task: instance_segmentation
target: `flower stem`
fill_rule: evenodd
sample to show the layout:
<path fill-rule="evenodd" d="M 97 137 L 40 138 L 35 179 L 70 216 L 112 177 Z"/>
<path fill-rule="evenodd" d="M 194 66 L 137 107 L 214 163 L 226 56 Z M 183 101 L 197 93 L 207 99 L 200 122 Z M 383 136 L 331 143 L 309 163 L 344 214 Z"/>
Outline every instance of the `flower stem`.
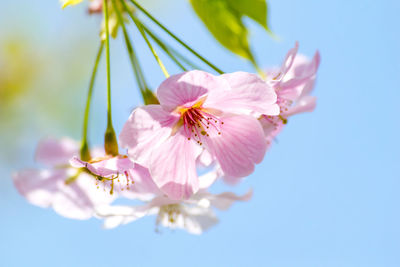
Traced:
<path fill-rule="evenodd" d="M 87 139 L 88 127 L 89 115 L 92 96 L 94 86 L 95 78 L 97 73 L 98 67 L 100 61 L 104 46 L 104 42 L 102 41 L 101 41 L 100 46 L 98 50 L 96 58 L 91 77 L 89 85 L 88 93 L 86 103 L 85 111 L 84 115 L 83 130 L 82 142 L 80 152 L 81 160 L 85 161 L 89 161 L 91 158 L 90 151 Z"/>
<path fill-rule="evenodd" d="M 125 12 L 127 12 L 138 29 L 145 41 L 151 51 L 153 55 L 160 67 L 166 78 L 170 77 L 164 65 L 156 52 L 143 29 L 137 19 L 129 10 L 125 2 L 125 1 L 122 0 L 121 2 L 124 8 Z"/>
<path fill-rule="evenodd" d="M 187 71 L 186 67 L 182 65 L 174 54 L 176 54 L 178 53 L 163 42 L 163 41 L 152 32 L 138 19 L 138 21 L 143 29 L 158 45 L 171 59 L 176 65 L 184 71 Z"/>
<path fill-rule="evenodd" d="M 144 102 L 146 105 L 151 104 L 159 104 L 158 100 L 154 95 L 152 91 L 149 89 L 141 69 L 139 61 L 131 41 L 127 32 L 125 24 L 121 12 L 118 7 L 116 0 L 111 0 L 116 13 L 118 21 L 121 26 L 123 33 L 126 46 L 134 74 Z"/>
<path fill-rule="evenodd" d="M 154 57 L 159 65 L 165 76 L 167 78 L 170 76 L 161 60 L 156 52 L 143 29 L 134 16 L 132 16 L 132 18 L 134 21 L 142 36 L 145 40 Z"/>
<path fill-rule="evenodd" d="M 155 37 L 153 36 L 145 30 L 149 35 L 157 44 L 170 58 L 182 71 L 187 71 L 187 70 L 172 53 L 161 41 L 161 40 L 153 38 Z"/>
<path fill-rule="evenodd" d="M 140 90 L 143 96 L 143 92 L 146 86 L 144 80 L 142 80 L 139 74 L 137 69 L 136 62 L 137 62 L 135 57 L 134 50 L 133 46 L 131 42 L 124 23 L 122 15 L 116 4 L 116 0 L 112 0 L 113 7 L 117 15 L 118 22 L 121 26 L 123 33 L 126 46 L 134 73 L 136 79 Z"/>
<path fill-rule="evenodd" d="M 116 136 L 115 131 L 113 127 L 112 121 L 111 104 L 111 77 L 110 58 L 109 23 L 109 16 L 108 9 L 107 0 L 103 0 L 104 17 L 105 23 L 106 38 L 105 42 L 106 46 L 106 51 L 107 73 L 107 128 L 105 134 L 105 138 L 104 146 L 106 154 L 114 156 L 118 155 L 118 145 Z"/>
<path fill-rule="evenodd" d="M 134 5 L 142 12 L 151 20 L 168 34 L 174 39 L 188 50 L 197 57 L 213 69 L 220 74 L 223 74 L 224 72 L 206 59 L 185 43 L 168 29 L 163 25 L 153 16 L 138 3 L 134 0 L 130 0 L 132 3 Z"/>

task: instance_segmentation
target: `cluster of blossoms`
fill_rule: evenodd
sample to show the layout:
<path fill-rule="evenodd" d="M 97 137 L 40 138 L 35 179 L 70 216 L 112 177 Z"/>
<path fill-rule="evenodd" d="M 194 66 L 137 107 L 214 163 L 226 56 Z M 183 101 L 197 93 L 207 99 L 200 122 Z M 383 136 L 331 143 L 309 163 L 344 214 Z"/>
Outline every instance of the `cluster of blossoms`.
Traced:
<path fill-rule="evenodd" d="M 110 141 L 113 135 L 106 131 L 105 149 L 97 148 L 87 151 L 86 143 L 80 148 L 78 142 L 65 138 L 60 140 L 48 139 L 41 142 L 37 149 L 36 160 L 46 166 L 45 170 L 31 169 L 16 172 L 13 177 L 16 188 L 30 203 L 42 207 L 51 207 L 62 216 L 74 219 L 87 219 L 94 217 L 104 220 L 105 229 L 128 223 L 148 215 L 157 215 L 156 224 L 172 228 L 180 228 L 197 235 L 218 222 L 214 209 L 227 210 L 234 202 L 250 200 L 252 191 L 242 195 L 227 192 L 216 194 L 210 192 L 210 187 L 219 179 L 229 184 L 236 184 L 254 171 L 255 165 L 260 163 L 272 142 L 292 115 L 313 110 L 315 106 L 315 97 L 309 95 L 313 88 L 320 59 L 318 51 L 311 60 L 297 54 L 298 44 L 289 52 L 281 68 L 266 71 L 263 75 L 240 72 L 222 74 L 217 76 L 201 70 L 186 71 L 166 78 L 157 89 L 154 103 L 135 108 L 114 143 Z M 142 201 L 141 205 L 124 206 L 112 204 L 118 197 Z M 101 2 L 92 1 L 92 5 L 97 3 L 96 10 L 101 7 Z M 127 154 L 119 154 L 121 147 Z M 82 1 L 66 1 L 77 3 Z"/>
<path fill-rule="evenodd" d="M 297 46 L 289 52 L 282 68 L 276 71 L 268 71 L 266 81 L 254 74 L 239 72 L 217 76 L 201 71 L 195 70 L 172 76 L 164 81 L 157 90 L 158 105 L 147 105 L 134 110 L 120 133 L 119 140 L 123 148 L 127 148 L 128 155 L 108 156 L 100 149 L 91 150 L 93 158 L 86 162 L 79 159 L 79 144 L 69 139 L 55 140 L 51 139 L 40 142 L 36 155 L 37 161 L 51 168 L 42 170 L 24 170 L 14 174 L 14 181 L 18 190 L 30 202 L 41 207 L 52 207 L 58 214 L 75 219 L 87 219 L 93 216 L 104 219 L 104 227 L 110 228 L 133 221 L 147 215 L 157 215 L 157 224 L 174 228 L 183 228 L 196 235 L 218 222 L 213 208 L 224 210 L 236 201 L 245 201 L 251 197 L 251 191 L 242 197 L 229 192 L 214 195 L 207 190 L 217 179 L 222 178 L 229 183 L 236 183 L 242 178 L 252 173 L 255 165 L 261 162 L 269 145 L 286 123 L 289 116 L 302 112 L 312 111 L 315 106 L 315 97 L 309 95 L 313 87 L 319 62 L 318 52 L 310 62 L 303 55 L 297 55 Z M 142 200 L 144 204 L 140 206 L 112 206 L 112 202 L 119 197 Z M 198 177 L 197 172 L 201 166 L 212 170 Z"/>

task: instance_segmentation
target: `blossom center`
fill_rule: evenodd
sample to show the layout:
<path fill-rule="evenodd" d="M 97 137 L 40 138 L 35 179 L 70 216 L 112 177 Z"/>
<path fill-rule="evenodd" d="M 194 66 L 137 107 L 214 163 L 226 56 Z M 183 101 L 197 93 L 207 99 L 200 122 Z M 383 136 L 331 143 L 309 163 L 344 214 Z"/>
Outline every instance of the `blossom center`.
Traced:
<path fill-rule="evenodd" d="M 196 104 L 188 108 L 184 107 L 179 109 L 179 113 L 181 114 L 181 118 L 180 122 L 184 128 L 184 131 L 189 141 L 192 139 L 200 145 L 203 145 L 204 138 L 217 135 L 221 135 L 221 127 L 224 123 L 218 116 L 214 115 L 212 111 L 205 108 L 198 104 Z"/>
<path fill-rule="evenodd" d="M 159 214 L 158 213 L 159 219 L 159 221 L 164 221 L 165 219 L 171 224 L 175 224 L 177 221 L 179 215 L 181 215 L 181 206 L 178 204 L 168 204 L 170 205 L 165 205 L 160 207 Z"/>

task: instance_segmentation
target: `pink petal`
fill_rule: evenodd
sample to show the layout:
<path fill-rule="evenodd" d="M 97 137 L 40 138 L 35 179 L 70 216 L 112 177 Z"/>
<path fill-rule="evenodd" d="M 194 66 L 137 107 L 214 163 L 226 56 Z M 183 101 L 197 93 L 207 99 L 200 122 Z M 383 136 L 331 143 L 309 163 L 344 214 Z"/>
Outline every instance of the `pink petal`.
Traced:
<path fill-rule="evenodd" d="M 302 55 L 298 55 L 295 60 L 293 64 L 293 76 L 296 77 L 312 77 L 316 75 L 320 62 L 320 54 L 317 50 L 311 61 L 306 57 Z"/>
<path fill-rule="evenodd" d="M 105 206 L 97 209 L 97 216 L 104 220 L 103 228 L 107 229 L 111 229 L 116 227 L 122 225 L 132 222 L 143 217 L 147 215 L 151 215 L 155 214 L 155 209 L 148 206 L 146 205 L 141 206 L 131 206 L 133 207 L 125 206 Z"/>
<path fill-rule="evenodd" d="M 216 158 L 225 174 L 236 177 L 243 177 L 252 173 L 254 169 L 254 165 L 261 162 L 266 151 L 267 144 L 266 144 L 263 130 L 258 120 L 251 116 L 243 115 L 238 116 L 224 117 L 223 119 L 224 123 L 221 130 L 222 134 L 208 140 L 207 145 Z"/>
<path fill-rule="evenodd" d="M 279 115 L 279 106 L 276 104 L 277 96 L 273 88 L 267 83 L 256 75 L 254 74 L 243 72 L 234 72 L 236 73 L 225 74 L 220 77 L 228 81 L 229 87 L 223 88 L 219 90 L 214 90 L 210 92 L 204 105 L 205 108 L 209 107 L 220 110 L 226 113 L 243 114 L 251 114 L 252 112 L 256 112 L 260 114 L 275 115 Z"/>
<path fill-rule="evenodd" d="M 215 181 L 223 175 L 223 173 L 220 168 L 214 168 L 214 169 L 204 174 L 199 177 L 199 189 L 201 190 L 205 190 L 209 188 Z"/>
<path fill-rule="evenodd" d="M 119 194 L 129 198 L 147 199 L 151 196 L 160 194 L 160 191 L 153 181 L 147 168 L 133 162 L 125 156 L 120 155 L 109 159 L 105 159 L 92 163 L 85 162 L 75 157 L 70 160 L 71 165 L 76 168 L 85 168 L 93 174 L 93 175 L 105 178 L 114 178 L 113 189 L 113 193 L 115 190 Z M 111 181 L 107 180 L 102 185 L 107 187 L 107 191 L 111 191 Z"/>
<path fill-rule="evenodd" d="M 84 173 L 81 173 L 75 182 L 67 185 L 64 181 L 59 184 L 59 192 L 54 199 L 52 205 L 53 209 L 62 216 L 69 218 L 82 220 L 92 218 L 95 214 L 95 209 L 104 205 L 107 205 L 112 202 L 115 198 L 109 194 L 109 193 L 97 188 L 93 177 Z"/>
<path fill-rule="evenodd" d="M 291 68 L 294 61 L 295 60 L 298 49 L 298 42 L 296 42 L 295 47 L 289 50 L 283 63 L 278 73 L 272 77 L 270 78 L 274 79 L 272 80 L 278 82 L 282 80 L 289 71 Z"/>
<path fill-rule="evenodd" d="M 211 166 L 215 161 L 214 157 L 211 154 L 208 150 L 204 149 L 202 150 L 201 151 L 199 156 L 197 159 L 197 166 L 205 168 Z"/>
<path fill-rule="evenodd" d="M 320 60 L 320 56 L 318 50 L 313 57 L 312 61 L 309 61 L 308 58 L 302 55 L 298 55 L 295 60 L 291 69 L 285 77 L 285 81 L 280 84 L 280 91 L 279 96 L 295 101 L 302 95 L 308 94 L 312 91 L 313 87 L 312 85 L 315 79 L 316 74 L 319 66 Z"/>
<path fill-rule="evenodd" d="M 249 201 L 251 198 L 253 194 L 253 190 L 249 190 L 247 193 L 241 196 L 235 194 L 231 192 L 226 192 L 216 195 L 212 195 L 210 194 L 209 200 L 211 201 L 211 205 L 221 210 L 225 210 L 229 209 L 232 205 L 234 203 L 238 201 Z"/>
<path fill-rule="evenodd" d="M 26 169 L 13 174 L 13 179 L 15 186 L 21 195 L 25 197 L 29 202 L 40 207 L 45 208 L 50 206 L 53 200 L 55 194 L 57 193 L 59 181 L 65 181 L 68 175 L 67 170 L 63 169 L 51 170 L 44 170 Z"/>
<path fill-rule="evenodd" d="M 201 234 L 217 224 L 219 221 L 212 209 L 205 208 L 194 206 L 182 206 L 184 213 L 180 219 L 178 215 L 178 219 L 175 225 L 168 224 L 168 222 L 162 222 L 163 226 L 173 228 L 178 228 L 183 229 L 192 234 L 200 235 Z"/>
<path fill-rule="evenodd" d="M 38 146 L 36 152 L 35 159 L 39 162 L 46 165 L 50 166 L 67 164 L 69 159 L 74 156 L 79 154 L 79 144 L 73 140 L 68 138 L 63 138 L 59 140 L 51 138 L 49 138 L 41 141 Z"/>
<path fill-rule="evenodd" d="M 90 172 L 96 176 L 105 177 L 110 177 L 115 176 L 120 174 L 124 174 L 134 168 L 134 164 L 129 158 L 122 156 L 118 156 L 107 159 L 103 159 L 96 162 L 92 163 L 85 162 L 74 156 L 70 161 L 71 165 L 76 168 L 87 168 Z"/>
<path fill-rule="evenodd" d="M 315 109 L 316 105 L 316 97 L 312 96 L 306 96 L 304 97 L 303 97 L 297 102 L 295 106 L 291 107 L 288 111 L 284 113 L 284 117 L 285 115 L 286 117 L 301 113 L 307 112 L 311 112 Z"/>
<path fill-rule="evenodd" d="M 222 178 L 225 183 L 231 186 L 232 186 L 239 184 L 242 180 L 243 182 L 243 177 L 235 177 L 227 175 L 224 175 Z"/>
<path fill-rule="evenodd" d="M 88 219 L 94 215 L 94 207 L 108 203 L 114 199 L 109 196 L 105 195 L 102 190 L 97 190 L 93 178 L 85 174 L 80 174 L 75 181 L 70 184 L 65 183 L 66 180 L 76 174 L 76 170 L 72 169 L 65 169 L 62 168 L 53 170 L 26 170 L 16 173 L 13 177 L 15 185 L 20 193 L 31 203 L 44 208 L 51 207 L 59 214 L 65 217 L 75 219 Z"/>
<path fill-rule="evenodd" d="M 129 171 L 130 176 L 134 180 L 134 184 L 132 186 L 131 190 L 127 190 L 121 193 L 125 197 L 135 199 L 147 200 L 153 197 L 158 195 L 162 195 L 162 193 L 153 180 L 150 174 L 148 169 L 138 164 L 135 164 L 135 167 Z"/>
<path fill-rule="evenodd" d="M 285 125 L 279 117 L 270 117 L 262 116 L 259 120 L 260 123 L 264 131 L 264 134 L 266 138 L 267 144 L 267 149 L 268 149 L 277 136 L 282 130 Z"/>
<path fill-rule="evenodd" d="M 124 126 L 119 137 L 120 145 L 125 148 L 128 148 L 128 152 L 131 158 L 137 162 L 145 166 L 148 166 L 148 160 L 154 147 L 156 147 L 167 139 L 171 134 L 172 129 L 171 127 L 176 124 L 180 117 L 173 116 L 169 113 L 163 110 L 161 106 L 157 105 L 149 105 L 135 109 Z"/>
<path fill-rule="evenodd" d="M 178 133 L 175 135 L 170 137 L 153 151 L 149 168 L 151 176 L 160 189 L 172 199 L 187 199 L 198 190 L 199 186 L 198 177 L 197 177 L 195 160 L 197 156 L 195 153 L 195 144 L 187 139 L 184 135 Z"/>
<path fill-rule="evenodd" d="M 195 70 L 175 75 L 174 75 L 164 81 L 159 87 L 157 91 L 157 96 L 163 108 L 168 111 L 172 111 L 181 106 L 190 105 L 195 103 L 205 96 L 209 91 L 213 90 L 222 89 L 228 85 L 218 77 L 203 71 Z"/>

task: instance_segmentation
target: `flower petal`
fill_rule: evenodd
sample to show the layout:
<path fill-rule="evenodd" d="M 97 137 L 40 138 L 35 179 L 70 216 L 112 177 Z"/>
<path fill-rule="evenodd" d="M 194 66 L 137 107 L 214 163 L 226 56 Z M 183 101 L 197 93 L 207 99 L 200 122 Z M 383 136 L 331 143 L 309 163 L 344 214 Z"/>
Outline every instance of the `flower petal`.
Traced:
<path fill-rule="evenodd" d="M 316 51 L 311 62 L 306 56 L 299 54 L 295 59 L 292 68 L 291 72 L 291 76 L 294 77 L 298 78 L 307 77 L 309 78 L 315 76 L 318 70 L 318 69 L 320 62 L 320 55 L 319 51 Z"/>
<path fill-rule="evenodd" d="M 122 225 L 132 222 L 143 217 L 147 215 L 155 214 L 154 210 L 148 205 L 141 206 L 104 206 L 97 209 L 97 217 L 104 219 L 103 227 L 106 229 L 111 229 L 116 227 Z"/>
<path fill-rule="evenodd" d="M 95 214 L 95 208 L 100 206 L 107 205 L 113 201 L 115 197 L 104 191 L 99 189 L 96 187 L 94 178 L 88 174 L 82 173 L 75 181 L 66 185 L 64 180 L 59 183 L 59 192 L 54 199 L 52 206 L 55 211 L 61 215 L 68 218 L 84 220 L 93 217 Z"/>
<path fill-rule="evenodd" d="M 204 105 L 204 107 L 208 107 L 221 110 L 226 113 L 243 114 L 251 114 L 252 112 L 256 112 L 260 114 L 273 115 L 279 115 L 279 106 L 276 104 L 277 96 L 273 88 L 267 83 L 256 75 L 254 74 L 243 72 L 234 72 L 236 73 L 225 74 L 220 77 L 228 82 L 229 86 L 221 89 L 223 90 L 214 90 L 210 92 Z"/>
<path fill-rule="evenodd" d="M 146 105 L 148 106 L 141 107 L 134 110 L 122 130 L 119 139 L 121 146 L 128 149 L 128 152 L 131 158 L 137 162 L 147 167 L 150 155 L 153 149 L 168 138 L 171 134 L 171 127 L 179 121 L 179 117 L 173 116 L 169 113 L 163 110 L 161 106 L 157 105 Z"/>
<path fill-rule="evenodd" d="M 201 151 L 199 156 L 197 159 L 197 166 L 205 168 L 211 166 L 215 161 L 214 157 L 211 154 L 208 150 L 204 149 L 202 150 Z"/>
<path fill-rule="evenodd" d="M 162 193 L 153 180 L 150 174 L 148 169 L 144 167 L 139 164 L 135 164 L 134 168 L 129 171 L 129 175 L 133 178 L 134 183 L 132 186 L 131 190 L 126 190 L 119 193 L 125 197 L 133 199 L 138 199 L 143 201 L 147 201 L 157 195 L 162 195 Z"/>
<path fill-rule="evenodd" d="M 294 47 L 293 48 L 289 50 L 283 63 L 278 73 L 275 77 L 272 77 L 273 81 L 274 82 L 278 82 L 285 78 L 286 75 L 290 70 L 291 69 L 297 54 L 299 45 L 298 46 L 298 42 L 296 42 Z"/>
<path fill-rule="evenodd" d="M 79 154 L 79 144 L 73 140 L 68 138 L 63 138 L 58 140 L 52 138 L 48 138 L 39 142 L 36 152 L 35 159 L 40 163 L 50 166 L 59 165 L 63 165 L 67 164 L 70 158 Z"/>
<path fill-rule="evenodd" d="M 211 138 L 207 141 L 207 145 L 218 161 L 224 173 L 231 176 L 238 177 L 243 177 L 252 173 L 254 169 L 254 165 L 261 162 L 265 154 L 267 145 L 265 141 L 264 133 L 259 121 L 251 116 L 243 115 L 238 116 L 223 117 L 224 124 L 221 127 L 221 135 Z"/>
<path fill-rule="evenodd" d="M 235 194 L 231 192 L 226 192 L 219 194 L 210 196 L 209 199 L 211 201 L 211 205 L 216 208 L 221 210 L 225 210 L 229 209 L 232 205 L 234 203 L 238 201 L 249 201 L 251 198 L 253 194 L 253 190 L 250 189 L 246 194 L 240 196 Z"/>
<path fill-rule="evenodd" d="M 264 134 L 266 138 L 267 142 L 267 149 L 268 149 L 277 136 L 282 130 L 285 125 L 282 120 L 281 118 L 275 116 L 273 117 L 262 116 L 259 120 L 260 123 L 264 131 Z"/>
<path fill-rule="evenodd" d="M 201 98 L 205 96 L 209 91 L 218 89 L 222 87 L 223 88 L 228 85 L 218 77 L 203 71 L 195 70 L 175 75 L 174 75 L 165 80 L 159 87 L 157 91 L 157 96 L 163 108 L 168 111 L 172 111 L 180 106 L 191 105 L 197 102 Z"/>
<path fill-rule="evenodd" d="M 59 214 L 65 217 L 75 219 L 88 219 L 93 216 L 95 206 L 97 206 L 109 203 L 114 199 L 110 196 L 108 196 L 101 190 L 97 190 L 92 178 L 85 174 L 80 174 L 73 183 L 67 184 L 64 182 L 69 178 L 76 174 L 76 170 L 71 169 L 40 170 L 23 170 L 13 175 L 14 182 L 18 190 L 29 202 L 42 208 L 51 207 Z"/>
<path fill-rule="evenodd" d="M 316 105 L 316 97 L 312 96 L 304 96 L 297 102 L 295 106 L 291 107 L 288 111 L 284 113 L 285 118 L 286 117 L 301 113 L 307 112 L 311 112 L 315 109 Z"/>
<path fill-rule="evenodd" d="M 204 174 L 199 177 L 199 189 L 202 190 L 208 189 L 217 179 L 223 175 L 223 173 L 220 168 L 214 168 L 214 169 Z"/>
<path fill-rule="evenodd" d="M 76 168 L 85 168 L 89 170 L 93 174 L 96 176 L 105 177 L 110 177 L 115 176 L 120 174 L 124 174 L 134 168 L 134 163 L 130 159 L 125 156 L 117 156 L 106 159 L 103 159 L 98 161 L 94 161 L 94 163 L 90 163 L 83 161 L 76 157 L 73 157 L 70 161 L 71 165 Z"/>
<path fill-rule="evenodd" d="M 185 229 L 187 231 L 192 234 L 196 234 L 197 235 L 201 234 L 205 231 L 217 224 L 219 221 L 212 209 L 198 207 L 194 206 L 190 207 L 191 206 L 186 206 L 182 209 L 184 209 L 186 215 L 183 215 L 183 220 L 177 220 L 177 228 Z"/>
<path fill-rule="evenodd" d="M 25 197 L 29 202 L 40 207 L 45 208 L 50 206 L 57 191 L 58 187 L 58 183 L 60 180 L 63 181 L 67 178 L 67 172 L 65 169 L 49 170 L 45 170 L 25 169 L 27 170 L 22 170 L 13 174 L 13 179 L 15 186 L 21 195 Z"/>
<path fill-rule="evenodd" d="M 195 151 L 199 151 L 195 148 L 195 144 L 187 139 L 183 134 L 178 133 L 169 138 L 165 141 L 153 151 L 149 168 L 151 176 L 160 189 L 172 199 L 187 199 L 198 190 L 199 187 L 195 161 L 198 155 L 196 155 Z"/>

